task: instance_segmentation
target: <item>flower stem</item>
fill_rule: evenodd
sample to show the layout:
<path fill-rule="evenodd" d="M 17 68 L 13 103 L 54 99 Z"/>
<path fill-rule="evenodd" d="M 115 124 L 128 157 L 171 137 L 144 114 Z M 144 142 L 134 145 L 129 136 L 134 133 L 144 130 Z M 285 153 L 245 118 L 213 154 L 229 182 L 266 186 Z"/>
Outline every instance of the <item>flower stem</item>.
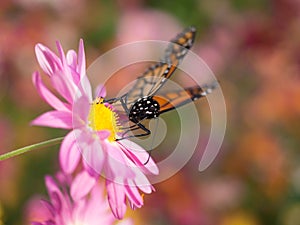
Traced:
<path fill-rule="evenodd" d="M 0 155 L 0 161 L 13 157 L 17 156 L 24 153 L 28 152 L 32 150 L 38 149 L 44 147 L 52 146 L 53 145 L 58 144 L 65 138 L 63 137 L 58 137 L 60 138 L 56 138 L 45 141 L 38 143 L 34 144 L 24 147 L 14 150 L 11 151 Z"/>

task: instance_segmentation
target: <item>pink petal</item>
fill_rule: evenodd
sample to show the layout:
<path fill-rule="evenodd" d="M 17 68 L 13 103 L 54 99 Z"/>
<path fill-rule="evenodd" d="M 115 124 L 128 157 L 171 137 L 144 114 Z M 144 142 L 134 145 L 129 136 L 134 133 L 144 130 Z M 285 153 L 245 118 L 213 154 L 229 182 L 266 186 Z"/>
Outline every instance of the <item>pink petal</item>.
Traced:
<path fill-rule="evenodd" d="M 97 132 L 97 136 L 98 136 L 100 140 L 104 140 L 108 138 L 110 136 L 111 132 L 108 130 L 102 130 Z"/>
<path fill-rule="evenodd" d="M 79 89 L 73 81 L 71 77 L 71 80 L 67 75 L 66 76 L 67 72 L 64 73 L 60 71 L 52 75 L 51 79 L 53 87 L 58 91 L 60 95 L 64 97 L 68 102 L 72 104 L 76 96 L 81 96 L 81 91 L 80 93 Z"/>
<path fill-rule="evenodd" d="M 135 177 L 135 173 L 133 172 L 131 167 L 130 167 L 126 161 L 126 157 L 117 144 L 114 143 L 104 142 L 105 147 L 105 152 L 107 152 L 107 156 L 105 168 L 106 179 L 108 179 L 117 183 L 123 184 L 124 183 L 124 179 L 131 179 Z"/>
<path fill-rule="evenodd" d="M 143 199 L 140 194 L 137 188 L 133 186 L 127 186 L 126 184 L 125 189 L 126 195 L 131 203 L 136 207 L 140 208 L 143 204 Z"/>
<path fill-rule="evenodd" d="M 75 51 L 73 50 L 69 50 L 67 53 L 66 58 L 67 56 L 67 62 L 69 69 L 70 73 L 71 71 L 73 82 L 76 84 L 78 84 L 80 80 L 80 75 L 77 70 L 77 55 Z"/>
<path fill-rule="evenodd" d="M 75 201 L 79 200 L 87 195 L 91 190 L 96 183 L 96 179 L 92 177 L 85 171 L 84 171 L 80 173 L 74 178 L 74 179 L 71 185 L 71 187 L 70 192 L 73 199 Z"/>
<path fill-rule="evenodd" d="M 55 192 L 59 191 L 59 189 L 55 181 L 51 176 L 47 175 L 45 177 L 45 184 L 47 188 L 48 192 L 48 194 L 51 194 L 51 192 Z"/>
<path fill-rule="evenodd" d="M 152 186 L 148 179 L 143 172 L 142 172 L 140 167 L 136 166 L 133 162 L 128 159 L 128 165 L 131 169 L 131 171 L 135 174 L 133 179 L 127 179 L 127 183 L 126 183 L 128 186 L 137 187 L 142 191 L 145 193 L 151 193 L 152 191 Z"/>
<path fill-rule="evenodd" d="M 82 224 L 86 224 L 84 223 L 83 222 L 86 214 L 88 214 L 87 209 L 88 200 L 87 198 L 77 199 L 74 203 L 72 211 L 72 222 L 68 221 L 67 225 L 68 224 L 73 224 L 75 220 L 76 221 L 80 221 Z"/>
<path fill-rule="evenodd" d="M 76 99 L 73 105 L 73 124 L 74 128 L 80 128 L 86 125 L 81 121 L 87 121 L 90 109 L 90 103 L 85 95 L 83 95 Z"/>
<path fill-rule="evenodd" d="M 76 70 L 77 64 L 77 53 L 73 50 L 69 50 L 67 53 L 66 57 L 67 63 L 70 66 Z"/>
<path fill-rule="evenodd" d="M 50 176 L 46 176 L 45 178 L 45 182 L 47 189 L 49 197 L 50 197 L 51 203 L 56 211 L 61 211 L 63 207 L 64 202 L 63 201 L 63 196 L 56 183 L 52 177 Z"/>
<path fill-rule="evenodd" d="M 63 171 L 64 172 L 68 174 L 73 173 L 79 162 L 81 156 L 81 152 L 79 150 L 77 145 L 75 133 L 72 130 L 64 139 L 62 143 L 60 148 L 59 157 L 60 165 Z"/>
<path fill-rule="evenodd" d="M 81 135 L 77 140 L 79 145 L 81 149 L 82 147 L 83 158 L 86 162 L 86 164 L 94 170 L 97 174 L 101 174 L 105 158 L 101 144 L 99 141 L 100 140 L 95 139 L 91 141 L 90 140 L 86 138 L 85 140 L 84 136 L 85 134 Z M 90 135 L 94 135 L 91 133 L 90 131 Z M 91 140 L 91 137 L 87 137 L 90 138 Z M 88 147 L 83 147 L 86 146 Z"/>
<path fill-rule="evenodd" d="M 105 208 L 104 205 L 106 202 L 107 204 L 106 200 L 106 196 L 103 195 L 103 193 L 105 190 L 104 184 L 101 182 L 97 182 L 97 183 L 93 188 L 91 192 L 91 196 L 94 201 L 95 199 L 98 204 L 99 202 L 101 206 L 102 204 L 104 209 Z"/>
<path fill-rule="evenodd" d="M 146 193 L 150 194 L 152 191 L 152 186 L 146 176 L 141 172 L 137 173 L 136 172 L 136 177 L 133 181 L 133 183 L 129 183 L 129 185 L 132 185 L 137 187 L 142 191 L 145 193 Z"/>
<path fill-rule="evenodd" d="M 142 182 L 138 181 L 140 182 L 134 182 L 137 187 L 143 192 L 149 194 L 153 192 L 151 191 L 154 191 L 151 184 L 147 185 L 148 184 L 144 184 L 147 182 Z"/>
<path fill-rule="evenodd" d="M 87 96 L 90 101 L 92 101 L 92 90 L 90 82 L 86 74 L 85 76 L 81 76 L 81 79 L 79 85 L 80 83 L 82 93 L 83 93 Z"/>
<path fill-rule="evenodd" d="M 83 223 L 84 224 L 94 225 L 111 224 L 115 221 L 115 219 L 110 210 L 108 202 L 106 196 L 103 195 L 104 191 L 104 189 L 103 185 L 98 182 L 93 188 L 91 192 L 90 198 L 86 206 L 85 212 L 86 211 L 85 219 Z M 101 218 L 101 220 L 98 219 Z"/>
<path fill-rule="evenodd" d="M 56 41 L 56 45 L 59 53 L 60 59 L 62 63 L 64 70 L 67 65 L 68 65 L 67 62 L 62 46 L 60 42 L 58 41 Z"/>
<path fill-rule="evenodd" d="M 126 185 L 133 187 L 137 187 L 142 191 L 145 193 L 151 193 L 152 191 L 152 186 L 148 179 L 141 169 L 142 168 L 133 163 L 130 159 L 127 159 L 127 164 L 133 174 L 134 172 L 134 174 L 133 178 L 128 179 L 127 177 L 126 181 Z"/>
<path fill-rule="evenodd" d="M 35 51 L 37 59 L 40 65 L 44 72 L 50 76 L 58 70 L 62 69 L 61 68 L 61 63 L 59 59 L 50 49 L 45 46 L 41 44 L 37 44 L 35 47 Z"/>
<path fill-rule="evenodd" d="M 105 89 L 104 85 L 101 84 L 97 86 L 95 90 L 95 96 L 98 97 L 103 97 L 103 99 L 106 95 L 106 87 Z"/>
<path fill-rule="evenodd" d="M 44 126 L 56 128 L 68 129 L 72 129 L 72 115 L 70 112 L 60 111 L 50 111 L 41 115 L 30 123 L 33 125 Z"/>
<path fill-rule="evenodd" d="M 124 186 L 123 186 L 107 180 L 106 183 L 108 197 L 108 201 L 113 214 L 118 219 L 122 219 L 124 216 L 127 207 L 125 201 L 125 193 Z"/>
<path fill-rule="evenodd" d="M 97 178 L 100 176 L 99 173 L 94 170 L 89 164 L 86 160 L 84 160 L 82 161 L 84 169 L 90 174 L 90 176 Z"/>
<path fill-rule="evenodd" d="M 159 171 L 157 166 L 151 157 L 149 160 L 149 153 L 148 153 L 141 147 L 133 142 L 125 139 L 117 142 L 124 148 L 122 148 L 124 152 L 136 165 L 142 167 L 140 168 L 146 172 L 149 172 L 156 175 L 160 172 Z M 144 163 L 147 162 L 147 163 L 145 166 Z"/>
<path fill-rule="evenodd" d="M 69 186 L 72 180 L 72 176 L 71 174 L 67 174 L 60 170 L 57 173 L 56 171 L 55 178 L 59 184 L 64 185 L 65 185 Z"/>
<path fill-rule="evenodd" d="M 64 51 L 59 41 L 56 42 L 56 43 L 59 54 L 62 64 L 62 70 L 60 71 L 62 75 L 71 81 L 74 82 L 74 78 L 76 80 L 78 80 L 78 76 L 75 72 L 76 76 L 77 77 L 73 77 L 73 75 L 72 70 L 76 72 L 76 68 L 72 68 L 71 65 L 68 64 Z M 77 84 L 77 83 L 78 82 L 74 83 Z M 72 51 L 71 49 L 70 51 Z"/>
<path fill-rule="evenodd" d="M 84 44 L 82 39 L 80 39 L 79 46 L 77 62 L 78 65 L 77 66 L 76 72 L 79 74 L 79 78 L 82 92 L 88 97 L 91 102 L 92 100 L 92 88 L 90 82 L 86 73 L 86 61 L 85 57 Z"/>
<path fill-rule="evenodd" d="M 70 202 L 68 196 L 64 195 L 63 194 L 60 190 L 53 178 L 49 176 L 46 176 L 45 179 L 46 186 L 48 190 L 48 194 L 49 194 L 51 200 L 51 204 L 52 204 L 57 214 L 61 215 L 65 218 L 63 219 L 67 219 L 71 217 L 70 212 L 71 214 L 70 207 Z"/>
<path fill-rule="evenodd" d="M 48 217 L 50 218 L 54 216 L 55 214 L 56 213 L 54 208 L 52 204 L 48 201 L 42 199 L 41 201 L 40 199 L 40 204 L 41 204 L 43 208 L 39 210 L 41 210 L 43 213 L 43 210 L 46 215 L 48 211 L 49 215 Z"/>
<path fill-rule="evenodd" d="M 44 223 L 38 222 L 33 222 L 35 221 L 31 222 L 31 225 L 44 225 Z"/>
<path fill-rule="evenodd" d="M 59 99 L 48 90 L 42 81 L 40 74 L 38 72 L 34 72 L 32 77 L 34 85 L 36 86 L 38 92 L 43 99 L 51 106 L 55 109 L 58 110 L 65 111 L 69 111 L 68 107 Z"/>
<path fill-rule="evenodd" d="M 80 74 L 81 80 L 85 75 L 86 77 L 86 64 L 85 57 L 84 44 L 82 39 L 80 39 L 78 53 L 78 73 Z"/>

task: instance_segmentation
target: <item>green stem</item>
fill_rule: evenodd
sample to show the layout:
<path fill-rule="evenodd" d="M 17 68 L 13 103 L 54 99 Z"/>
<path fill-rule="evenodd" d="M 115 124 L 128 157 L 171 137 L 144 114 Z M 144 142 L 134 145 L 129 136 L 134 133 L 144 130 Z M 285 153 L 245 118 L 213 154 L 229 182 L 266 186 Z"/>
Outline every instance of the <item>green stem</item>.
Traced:
<path fill-rule="evenodd" d="M 52 146 L 53 145 L 58 144 L 65 138 L 63 137 L 58 137 L 60 138 L 56 138 L 49 140 L 34 144 L 8 152 L 1 155 L 0 156 L 0 161 L 16 156 L 24 153 L 27 152 L 44 147 Z"/>

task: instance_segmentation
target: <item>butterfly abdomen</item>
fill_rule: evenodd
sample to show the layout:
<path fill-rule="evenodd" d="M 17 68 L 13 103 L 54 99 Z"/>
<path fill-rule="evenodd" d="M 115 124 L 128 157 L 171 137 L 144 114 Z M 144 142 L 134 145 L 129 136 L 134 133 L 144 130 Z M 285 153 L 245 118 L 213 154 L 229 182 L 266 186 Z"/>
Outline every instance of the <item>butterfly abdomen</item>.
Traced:
<path fill-rule="evenodd" d="M 141 121 L 145 119 L 150 119 L 158 117 L 159 115 L 160 106 L 157 101 L 152 98 L 152 96 L 146 96 L 142 98 L 139 98 L 133 105 L 130 110 L 129 117 L 130 120 L 136 123 Z"/>

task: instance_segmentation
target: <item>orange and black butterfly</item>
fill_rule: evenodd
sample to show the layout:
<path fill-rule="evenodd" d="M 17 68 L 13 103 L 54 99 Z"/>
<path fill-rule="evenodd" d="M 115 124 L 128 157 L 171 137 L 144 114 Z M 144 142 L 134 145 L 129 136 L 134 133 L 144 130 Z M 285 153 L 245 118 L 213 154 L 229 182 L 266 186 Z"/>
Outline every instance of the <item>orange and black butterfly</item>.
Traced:
<path fill-rule="evenodd" d="M 131 89 L 125 94 L 120 97 L 105 101 L 111 104 L 117 104 L 121 105 L 128 120 L 131 124 L 118 140 L 125 139 L 123 138 L 137 137 L 149 135 L 152 132 L 141 122 L 157 117 L 161 114 L 186 104 L 190 102 L 205 96 L 211 92 L 215 88 L 216 84 L 208 85 L 202 87 L 196 86 L 183 89 L 185 90 L 157 93 L 164 85 L 174 72 L 193 44 L 194 42 L 196 30 L 194 27 L 189 27 L 179 34 L 173 39 L 171 41 L 167 48 L 161 61 L 150 67 L 140 76 L 139 76 Z M 144 132 L 132 136 L 126 135 L 131 131 L 137 130 L 139 129 Z"/>

